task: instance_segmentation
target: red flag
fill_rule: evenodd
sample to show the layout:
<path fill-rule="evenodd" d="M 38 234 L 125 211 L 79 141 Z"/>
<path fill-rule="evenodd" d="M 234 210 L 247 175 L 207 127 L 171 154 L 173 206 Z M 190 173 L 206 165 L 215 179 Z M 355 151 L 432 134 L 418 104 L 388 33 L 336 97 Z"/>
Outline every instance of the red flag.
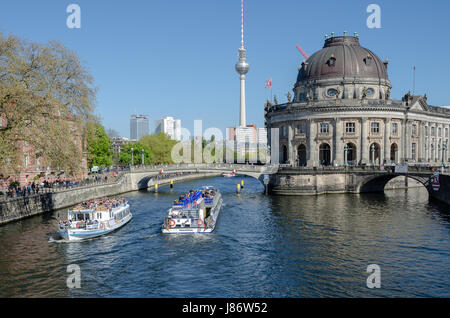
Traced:
<path fill-rule="evenodd" d="M 270 78 L 266 81 L 266 85 L 265 88 L 271 89 L 272 87 L 272 79 Z"/>

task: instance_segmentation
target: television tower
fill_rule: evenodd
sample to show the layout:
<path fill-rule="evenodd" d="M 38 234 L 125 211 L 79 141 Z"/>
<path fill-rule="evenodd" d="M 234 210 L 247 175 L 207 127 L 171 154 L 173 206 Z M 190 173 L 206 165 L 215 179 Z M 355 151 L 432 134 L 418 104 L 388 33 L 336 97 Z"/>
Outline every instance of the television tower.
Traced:
<path fill-rule="evenodd" d="M 241 0 L 241 46 L 239 49 L 239 60 L 236 64 L 235 68 L 240 76 L 240 126 L 245 128 L 246 124 L 246 114 L 245 93 L 245 78 L 246 80 L 245 74 L 247 74 L 250 68 L 248 63 L 246 59 L 246 51 L 244 47 L 244 0 Z"/>

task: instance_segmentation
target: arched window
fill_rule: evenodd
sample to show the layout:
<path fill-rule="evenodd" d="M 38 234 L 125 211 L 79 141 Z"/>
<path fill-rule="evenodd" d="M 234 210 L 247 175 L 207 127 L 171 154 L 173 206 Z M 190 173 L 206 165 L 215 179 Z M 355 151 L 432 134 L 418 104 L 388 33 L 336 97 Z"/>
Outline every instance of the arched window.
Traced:
<path fill-rule="evenodd" d="M 391 145 L 391 152 L 390 159 L 393 163 L 397 163 L 398 161 L 398 148 L 397 143 L 396 145 L 395 143 Z"/>
<path fill-rule="evenodd" d="M 347 165 L 352 166 L 357 165 L 357 149 L 356 145 L 352 143 L 348 143 L 344 148 L 344 160 Z"/>
<path fill-rule="evenodd" d="M 298 148 L 298 165 L 301 166 L 306 166 L 307 164 L 307 157 L 306 159 L 307 153 L 306 146 L 302 144 Z"/>
<path fill-rule="evenodd" d="M 282 146 L 281 156 L 280 160 L 282 164 L 286 164 L 288 160 L 288 153 L 287 146 L 285 145 Z"/>
<path fill-rule="evenodd" d="M 325 166 L 329 166 L 331 163 L 331 146 L 325 143 L 323 144 L 321 144 L 319 150 L 319 160 L 321 165 Z"/>

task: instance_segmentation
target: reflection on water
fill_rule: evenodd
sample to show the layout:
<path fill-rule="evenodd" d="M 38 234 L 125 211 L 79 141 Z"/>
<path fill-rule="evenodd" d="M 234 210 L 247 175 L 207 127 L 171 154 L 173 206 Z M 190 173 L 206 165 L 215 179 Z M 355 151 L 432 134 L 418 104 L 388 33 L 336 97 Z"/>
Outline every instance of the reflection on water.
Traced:
<path fill-rule="evenodd" d="M 313 197 L 291 197 L 263 196 L 263 186 L 256 180 L 245 179 L 245 188 L 240 196 L 235 195 L 235 186 L 241 179 L 213 178 L 206 182 L 221 189 L 225 202 L 215 234 L 209 235 L 181 236 L 162 236 L 159 229 L 171 203 L 180 193 L 203 185 L 205 181 L 194 181 L 176 185 L 174 190 L 164 187 L 158 194 L 138 192 L 127 195 L 134 217 L 130 224 L 107 236 L 85 242 L 71 243 L 58 243 L 51 240 L 51 233 L 56 230 L 58 212 L 61 218 L 65 212 L 58 211 L 50 215 L 36 217 L 0 227 L 0 296 L 12 297 L 356 297 L 395 297 L 399 296 L 422 297 L 450 297 L 450 236 L 449 217 L 444 207 L 429 203 L 426 189 L 388 191 L 384 194 L 356 195 L 333 195 Z M 369 264 L 379 264 L 382 272 L 382 289 L 370 291 L 365 284 L 368 275 L 365 270 Z M 68 264 L 78 264 L 81 269 L 81 289 L 69 290 L 66 286 Z"/>

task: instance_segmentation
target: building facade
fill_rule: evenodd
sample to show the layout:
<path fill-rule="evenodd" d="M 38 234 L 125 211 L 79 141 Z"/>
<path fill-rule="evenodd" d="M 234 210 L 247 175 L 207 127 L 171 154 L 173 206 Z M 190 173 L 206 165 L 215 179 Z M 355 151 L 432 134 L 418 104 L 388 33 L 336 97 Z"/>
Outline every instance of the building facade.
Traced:
<path fill-rule="evenodd" d="M 138 115 L 134 114 L 131 116 L 130 123 L 130 139 L 133 140 L 139 140 L 140 138 L 144 136 L 149 135 L 149 120 L 147 116 L 143 115 Z"/>
<path fill-rule="evenodd" d="M 435 166 L 448 163 L 450 159 L 447 147 L 449 141 L 450 119 L 450 109 L 428 105 L 426 96 L 412 96 L 409 92 L 400 100 L 391 99 L 391 83 L 388 76 L 388 60 L 383 61 L 371 51 L 360 46 L 359 39 L 357 35 L 326 38 L 323 49 L 315 53 L 302 63 L 294 89 L 294 98 L 287 103 L 275 105 L 268 101 L 265 106 L 265 119 L 270 141 L 271 128 L 279 128 L 279 140 L 280 162 L 294 166 L 316 167 L 322 165 L 342 166 L 356 165 L 427 164 Z"/>
<path fill-rule="evenodd" d="M 165 117 L 160 120 L 156 120 L 155 123 L 155 133 L 163 133 L 170 137 L 173 140 L 177 141 L 181 141 L 181 120 L 174 119 L 173 117 Z"/>
<path fill-rule="evenodd" d="M 26 141 L 21 141 L 17 142 L 18 146 L 19 168 L 17 172 L 3 167 L 0 168 L 0 190 L 6 190 L 12 182 L 17 182 L 19 186 L 25 186 L 35 182 L 40 182 L 44 180 L 54 180 L 60 178 L 64 179 L 68 178 L 77 179 L 82 179 L 86 177 L 88 172 L 87 163 L 87 152 L 85 148 L 85 142 L 83 142 L 83 130 L 81 124 L 69 118 L 68 121 L 70 129 L 70 135 L 76 147 L 79 151 L 81 155 L 81 174 L 74 176 L 67 175 L 65 171 L 60 168 L 51 166 L 49 162 L 46 158 L 46 154 L 36 150 L 35 147 Z M 2 119 L 2 125 L 6 125 L 6 121 Z"/>

